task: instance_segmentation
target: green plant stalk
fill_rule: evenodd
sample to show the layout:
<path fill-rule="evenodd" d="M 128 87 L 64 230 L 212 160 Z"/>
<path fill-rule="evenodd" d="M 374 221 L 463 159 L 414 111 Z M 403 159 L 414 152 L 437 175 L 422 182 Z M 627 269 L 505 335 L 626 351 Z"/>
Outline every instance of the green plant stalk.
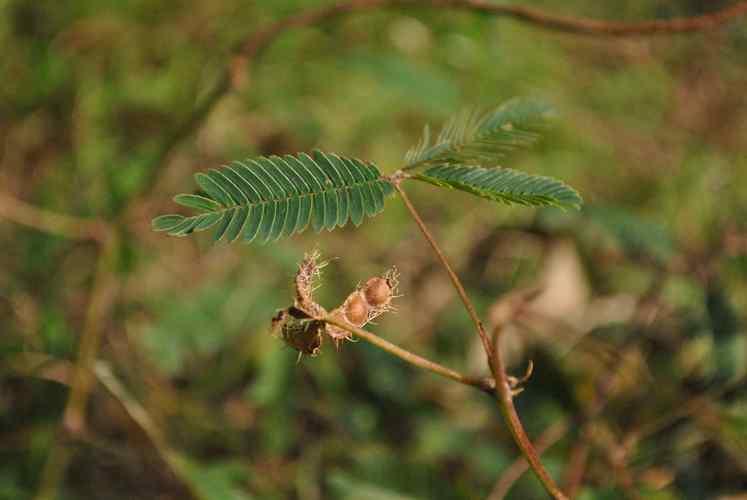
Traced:
<path fill-rule="evenodd" d="M 408 351 L 384 339 L 373 333 L 358 327 L 356 327 L 332 315 L 327 315 L 318 319 L 338 327 L 406 362 L 418 368 L 431 372 L 435 374 L 478 389 L 489 394 L 493 394 L 494 390 L 494 385 L 492 379 L 483 377 L 470 377 Z"/>
<path fill-rule="evenodd" d="M 558 487 L 541 462 L 538 455 L 526 433 L 513 403 L 513 396 L 502 360 L 499 353 L 497 338 L 492 343 L 488 337 L 481 321 L 459 278 L 453 270 L 447 259 L 417 211 L 400 185 L 401 177 L 395 174 L 393 178 L 393 184 L 406 206 L 409 212 L 434 251 L 450 278 L 467 311 L 473 322 L 484 347 L 490 368 L 496 382 L 495 392 L 502 414 L 515 442 L 549 495 L 557 500 L 567 500 L 567 496 Z"/>

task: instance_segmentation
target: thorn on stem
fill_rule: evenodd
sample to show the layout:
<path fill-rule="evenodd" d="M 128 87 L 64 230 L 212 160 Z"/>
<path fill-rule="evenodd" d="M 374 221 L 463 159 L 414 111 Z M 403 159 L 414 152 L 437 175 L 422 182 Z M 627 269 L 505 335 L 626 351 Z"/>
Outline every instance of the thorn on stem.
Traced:
<path fill-rule="evenodd" d="M 530 378 L 533 372 L 534 366 L 533 361 L 529 360 L 526 370 L 523 376 L 519 378 L 513 376 L 507 375 L 507 379 L 509 387 L 511 391 L 512 396 L 516 396 L 524 390 L 524 387 L 522 387 Z"/>

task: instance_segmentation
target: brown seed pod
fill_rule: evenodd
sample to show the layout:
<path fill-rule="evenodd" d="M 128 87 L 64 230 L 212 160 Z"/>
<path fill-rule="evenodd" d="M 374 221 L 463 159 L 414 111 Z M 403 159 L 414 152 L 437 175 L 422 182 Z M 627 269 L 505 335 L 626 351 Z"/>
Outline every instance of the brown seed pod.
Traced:
<path fill-rule="evenodd" d="M 377 307 L 388 304 L 391 300 L 393 291 L 387 279 L 380 277 L 375 277 L 370 279 L 364 284 L 363 291 L 366 301 L 371 305 Z"/>
<path fill-rule="evenodd" d="M 345 318 L 352 324 L 356 326 L 362 326 L 368 320 L 370 308 L 363 295 L 359 292 L 355 292 L 349 296 L 344 305 L 344 310 Z"/>

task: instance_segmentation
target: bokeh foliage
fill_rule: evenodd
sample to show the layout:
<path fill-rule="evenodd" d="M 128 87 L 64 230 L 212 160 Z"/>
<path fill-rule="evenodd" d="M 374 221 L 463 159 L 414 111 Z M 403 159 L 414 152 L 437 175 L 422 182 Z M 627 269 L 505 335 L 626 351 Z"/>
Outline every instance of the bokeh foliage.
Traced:
<path fill-rule="evenodd" d="M 54 212 L 113 221 L 120 237 L 108 270 L 118 286 L 117 300 L 100 325 L 103 339 L 99 357 L 160 429 L 182 467 L 176 476 L 112 394 L 99 384 L 92 395 L 87 436 L 69 445 L 75 453 L 59 493 L 63 499 L 183 498 L 190 493 L 208 499 L 292 498 L 467 499 L 483 497 L 518 454 L 493 402 L 482 394 L 418 372 L 368 345 L 348 344 L 297 364 L 296 354 L 268 335 L 270 317 L 292 300 L 291 277 L 304 252 L 316 247 L 333 260 L 319 294 L 322 304 L 336 304 L 355 284 L 396 264 L 403 278 L 397 312 L 372 328 L 388 339 L 467 373 L 487 371 L 467 318 L 398 200 L 390 198 L 386 212 L 361 226 L 318 235 L 310 231 L 268 246 L 212 245 L 207 234 L 185 241 L 150 232 L 150 218 L 170 209 L 172 193 L 192 190 L 191 174 L 239 158 L 321 149 L 375 162 L 386 174 L 401 166 L 403 153 L 418 140 L 423 122 L 439 123 L 466 106 L 487 106 L 514 96 L 539 96 L 559 109 L 559 120 L 538 145 L 506 166 L 565 180 L 582 192 L 587 206 L 579 213 L 506 207 L 418 184 L 408 188 L 461 273 L 487 322 L 497 321 L 506 292 L 540 285 L 545 289 L 507 339 L 505 353 L 514 372 L 532 357 L 538 367 L 516 405 L 533 437 L 553 423 L 587 413 L 598 381 L 615 372 L 604 411 L 588 426 L 576 425 L 542 457 L 553 474 L 562 477 L 578 440 L 589 440 L 590 455 L 581 498 L 623 498 L 633 491 L 647 498 L 713 498 L 747 491 L 747 420 L 745 315 L 747 296 L 747 25 L 744 20 L 711 33 L 647 39 L 594 39 L 555 34 L 530 26 L 470 13 L 409 8 L 359 14 L 285 34 L 273 44 L 243 84 L 220 102 L 199 130 L 163 161 L 154 163 L 164 143 L 228 61 L 233 43 L 281 16 L 327 1 L 102 1 L 0 0 L 0 191 Z M 0 219 L 0 443 L 0 499 L 33 498 L 69 392 L 63 384 L 32 376 L 27 363 L 37 353 L 74 362 L 93 284 L 97 251 L 91 242 L 69 240 Z M 699 0 L 575 1 L 531 2 L 555 12 L 619 20 L 695 15 L 713 6 Z M 528 473 L 511 489 L 510 499 L 542 498 L 539 483 Z"/>

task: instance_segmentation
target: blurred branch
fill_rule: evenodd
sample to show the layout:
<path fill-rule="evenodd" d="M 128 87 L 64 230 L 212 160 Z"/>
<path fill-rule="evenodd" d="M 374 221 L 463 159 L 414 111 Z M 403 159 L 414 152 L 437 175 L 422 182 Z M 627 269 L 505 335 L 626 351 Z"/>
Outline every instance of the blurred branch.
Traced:
<path fill-rule="evenodd" d="M 88 398 L 95 382 L 93 371 L 101 339 L 102 326 L 115 302 L 118 288 L 118 282 L 112 271 L 113 263 L 118 247 L 118 240 L 111 235 L 106 241 L 100 251 L 84 327 L 79 343 L 78 358 L 71 383 L 71 389 L 63 416 L 61 428 L 51 449 L 41 477 L 40 486 L 36 496 L 36 500 L 44 500 L 54 498 L 64 477 L 64 473 L 71 457 L 71 452 L 64 441 L 68 438 L 80 435 L 85 431 L 85 415 Z"/>
<path fill-rule="evenodd" d="M 22 225 L 28 226 L 40 231 L 58 235 L 66 238 L 86 240 L 91 239 L 101 242 L 105 241 L 111 231 L 107 223 L 101 220 L 80 218 L 60 214 L 33 206 L 8 194 L 0 193 L 0 217 L 4 218 Z"/>
<path fill-rule="evenodd" d="M 526 433 L 513 403 L 513 388 L 510 383 L 500 354 L 498 338 L 502 330 L 502 324 L 495 328 L 492 342 L 488 337 L 472 303 L 467 294 L 461 281 L 452 268 L 447 259 L 417 211 L 400 185 L 401 180 L 395 172 L 393 179 L 393 184 L 411 215 L 449 276 L 473 323 L 483 345 L 489 366 L 496 384 L 495 392 L 502 414 L 515 442 L 530 465 L 547 492 L 555 499 L 562 500 L 567 498 L 558 487 L 541 462 L 538 455 Z"/>
<path fill-rule="evenodd" d="M 469 385 L 489 394 L 493 394 L 495 385 L 493 381 L 489 378 L 483 377 L 469 377 L 406 350 L 366 330 L 354 326 L 332 315 L 328 315 L 317 319 L 336 326 L 351 333 L 356 336 L 376 346 L 414 366 L 466 385 Z"/>
<path fill-rule="evenodd" d="M 89 372 L 90 377 L 99 381 L 113 399 L 117 401 L 125 412 L 143 431 L 149 439 L 157 453 L 190 492 L 193 498 L 199 499 L 203 497 L 195 489 L 184 469 L 185 464 L 183 458 L 169 446 L 163 434 L 150 417 L 146 410 L 129 392 L 122 383 L 113 373 L 108 365 L 102 362 L 96 362 L 93 371 Z M 76 367 L 68 361 L 56 359 L 44 353 L 21 353 L 10 358 L 4 367 L 7 372 L 27 377 L 33 377 L 56 382 L 63 385 L 72 386 L 75 379 Z M 96 441 L 86 435 L 86 442 Z"/>
<path fill-rule="evenodd" d="M 601 376 L 595 386 L 594 395 L 591 403 L 584 413 L 580 426 L 579 437 L 571 451 L 569 462 L 564 473 L 563 483 L 569 498 L 575 498 L 582 485 L 591 449 L 591 425 L 601 414 L 609 401 L 613 396 L 612 391 L 620 370 L 626 364 L 618 363 L 614 368 Z M 666 271 L 659 269 L 655 273 L 647 291 L 637 301 L 635 313 L 631 319 L 632 327 L 649 327 L 656 319 L 656 304 L 667 280 L 668 276 Z M 638 349 L 639 336 L 629 335 L 618 349 L 619 353 L 618 359 L 623 360 Z M 624 464 L 617 464 L 627 472 Z"/>
<path fill-rule="evenodd" d="M 281 20 L 248 38 L 243 44 L 239 45 L 237 59 L 234 64 L 234 69 L 243 69 L 247 60 L 254 58 L 276 38 L 289 29 L 311 25 L 348 13 L 382 8 L 406 6 L 438 9 L 442 8 L 474 11 L 500 17 L 508 17 L 549 30 L 582 35 L 607 36 L 630 36 L 672 34 L 706 30 L 715 28 L 747 13 L 747 1 L 742 1 L 714 12 L 693 17 L 637 22 L 621 22 L 597 20 L 588 18 L 553 15 L 539 9 L 517 5 L 498 4 L 487 0 L 353 0 L 333 5 L 301 12 Z"/>
<path fill-rule="evenodd" d="M 713 29 L 747 14 L 747 0 L 739 2 L 711 13 L 691 17 L 637 22 L 618 22 L 549 14 L 542 10 L 520 5 L 497 4 L 487 0 L 350 0 L 327 6 L 305 10 L 282 19 L 249 36 L 235 45 L 233 61 L 224 68 L 211 88 L 182 123 L 168 136 L 154 156 L 152 164 L 143 183 L 145 194 L 151 189 L 160 173 L 161 166 L 172 151 L 180 142 L 197 131 L 220 99 L 243 80 L 251 66 L 255 64 L 262 52 L 271 45 L 274 40 L 290 29 L 313 25 L 350 13 L 392 7 L 407 7 L 464 10 L 487 14 L 498 17 L 508 17 L 547 30 L 573 34 L 606 37 L 615 37 L 687 33 Z"/>
<path fill-rule="evenodd" d="M 151 419 L 145 408 L 129 393 L 125 387 L 115 376 L 107 364 L 100 362 L 96 362 L 94 368 L 95 376 L 107 390 L 119 402 L 130 417 L 146 434 L 161 458 L 166 462 L 172 471 L 188 489 L 191 496 L 197 500 L 208 499 L 198 490 L 190 479 L 186 469 L 187 464 L 181 456 L 169 446 L 163 434 Z"/>
<path fill-rule="evenodd" d="M 103 324 L 115 302 L 118 288 L 118 281 L 113 273 L 114 261 L 118 247 L 117 239 L 111 238 L 101 250 L 91 292 L 90 302 L 86 314 L 85 325 L 80 339 L 78 357 L 71 393 L 64 413 L 63 424 L 66 430 L 73 435 L 82 432 L 85 426 L 85 415 L 88 397 L 94 383 L 93 370 L 101 341 Z"/>

